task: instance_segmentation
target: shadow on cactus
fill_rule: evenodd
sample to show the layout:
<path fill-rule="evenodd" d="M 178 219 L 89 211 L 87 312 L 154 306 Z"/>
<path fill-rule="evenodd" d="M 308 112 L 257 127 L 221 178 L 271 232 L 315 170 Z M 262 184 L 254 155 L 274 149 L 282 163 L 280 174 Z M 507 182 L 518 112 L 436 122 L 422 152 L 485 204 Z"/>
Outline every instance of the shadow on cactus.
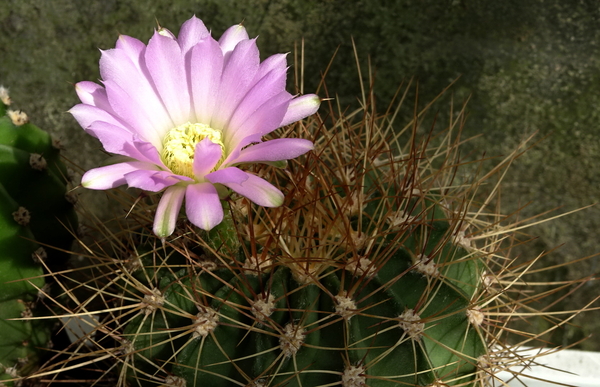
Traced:
<path fill-rule="evenodd" d="M 544 333 L 514 331 L 511 320 L 526 320 L 541 316 L 553 322 L 551 331 L 566 323 L 578 310 L 550 316 L 534 309 L 533 303 L 559 290 L 579 285 L 562 283 L 541 294 L 530 292 L 527 275 L 544 255 L 523 263 L 510 256 L 523 228 L 539 220 L 499 215 L 500 182 L 503 173 L 524 149 L 520 149 L 501 160 L 489 172 L 481 173 L 485 160 L 467 162 L 460 158 L 460 132 L 465 120 L 465 108 L 451 108 L 447 125 L 441 131 L 422 126 L 435 100 L 402 124 L 398 112 L 412 86 L 408 85 L 395 108 L 378 115 L 369 96 L 363 97 L 360 109 L 344 113 L 330 101 L 329 110 L 282 129 L 280 134 L 314 140 L 315 150 L 282 169 L 259 165 L 252 171 L 283 189 L 285 204 L 276 208 L 258 207 L 243 197 L 231 196 L 224 203 L 224 222 L 208 232 L 196 228 L 181 215 L 174 233 L 163 242 L 151 232 L 158 197 L 116 190 L 108 193 L 128 215 L 117 214 L 112 222 L 101 222 L 81 208 L 91 233 L 80 240 L 80 268 L 52 273 L 64 292 L 53 299 L 69 318 L 89 328 L 65 350 L 59 352 L 35 375 L 45 381 L 77 381 L 94 385 L 143 386 L 428 386 L 492 386 L 498 371 L 534 360 L 519 356 L 520 345 L 542 346 Z"/>

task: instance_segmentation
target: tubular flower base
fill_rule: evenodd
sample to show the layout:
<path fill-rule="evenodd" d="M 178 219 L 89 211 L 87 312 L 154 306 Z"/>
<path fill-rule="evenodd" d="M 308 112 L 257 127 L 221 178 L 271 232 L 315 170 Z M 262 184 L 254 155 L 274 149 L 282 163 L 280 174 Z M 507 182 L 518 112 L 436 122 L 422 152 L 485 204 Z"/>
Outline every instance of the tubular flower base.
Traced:
<path fill-rule="evenodd" d="M 147 45 L 130 36 L 120 36 L 114 49 L 103 51 L 99 62 L 103 86 L 90 82 L 80 82 L 75 87 L 82 102 L 69 110 L 86 132 L 99 139 L 106 151 L 118 155 L 109 165 L 88 171 L 82 178 L 82 185 L 89 189 L 104 190 L 124 185 L 154 192 L 164 191 L 157 209 L 153 230 L 156 235 L 163 238 L 173 233 L 178 214 L 184 200 L 187 217 L 196 226 L 208 231 L 221 222 L 224 215 L 220 200 L 231 190 L 262 206 L 275 207 L 283 203 L 283 194 L 268 182 L 238 167 L 250 163 L 269 163 L 277 166 L 314 148 L 312 142 L 304 139 L 286 138 L 262 141 L 263 135 L 315 113 L 320 105 L 320 98 L 313 94 L 295 97 L 285 90 L 287 65 L 285 54 L 272 55 L 261 63 L 255 39 L 251 39 L 242 25 L 231 26 L 217 42 L 200 19 L 193 17 L 183 24 L 178 37 L 162 28 L 155 32 Z"/>

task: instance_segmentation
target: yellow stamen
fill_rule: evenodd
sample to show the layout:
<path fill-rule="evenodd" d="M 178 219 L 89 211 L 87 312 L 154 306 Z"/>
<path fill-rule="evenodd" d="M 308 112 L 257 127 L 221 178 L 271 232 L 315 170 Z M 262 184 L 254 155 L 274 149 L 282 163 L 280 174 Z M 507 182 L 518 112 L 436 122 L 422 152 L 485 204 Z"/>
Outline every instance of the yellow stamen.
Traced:
<path fill-rule="evenodd" d="M 163 149 L 161 153 L 161 157 L 166 166 L 174 173 L 194 178 L 193 169 L 194 156 L 196 144 L 208 137 L 214 143 L 220 145 L 223 152 L 221 160 L 217 163 L 217 167 L 223 161 L 224 153 L 224 145 L 222 139 L 222 132 L 218 130 L 213 129 L 207 125 L 199 123 L 189 123 L 189 122 L 171 129 L 163 139 Z"/>

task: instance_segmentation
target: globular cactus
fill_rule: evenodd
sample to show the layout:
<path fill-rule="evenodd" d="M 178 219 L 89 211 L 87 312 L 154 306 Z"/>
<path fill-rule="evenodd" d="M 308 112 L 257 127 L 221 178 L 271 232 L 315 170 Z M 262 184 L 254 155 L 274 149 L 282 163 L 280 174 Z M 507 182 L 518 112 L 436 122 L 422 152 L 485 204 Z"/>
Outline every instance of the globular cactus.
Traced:
<path fill-rule="evenodd" d="M 400 125 L 402 106 L 381 116 L 374 110 L 373 96 L 363 96 L 360 109 L 342 115 L 330 104 L 328 112 L 284 128 L 274 137 L 311 139 L 315 150 L 286 164 L 270 156 L 249 172 L 279 187 L 284 195 L 283 204 L 275 208 L 259 207 L 219 186 L 225 219 L 209 231 L 200 230 L 183 212 L 164 210 L 181 207 L 181 202 L 162 202 L 162 213 L 174 214 L 177 223 L 173 233 L 152 226 L 160 195 L 132 190 L 109 191 L 113 200 L 123 205 L 123 213 L 113 223 L 88 217 L 90 233 L 80 241 L 80 267 L 51 274 L 63 290 L 53 298 L 65 315 L 89 327 L 81 337 L 44 364 L 36 375 L 83 384 L 118 386 L 234 386 L 361 387 L 413 386 L 420 387 L 495 385 L 496 372 L 524 362 L 507 338 L 513 331 L 511 319 L 545 316 L 531 305 L 553 292 L 532 295 L 525 277 L 537 258 L 522 264 L 509 255 L 519 241 L 514 231 L 523 229 L 527 222 L 500 215 L 499 181 L 486 194 L 481 188 L 519 156 L 518 149 L 483 176 L 478 174 L 488 160 L 468 162 L 460 157 L 460 133 L 466 112 L 451 106 L 448 125 L 441 131 L 424 129 L 425 114 L 434 101 Z M 101 86 L 83 83 L 82 100 L 106 106 Z M 141 59 L 139 42 L 121 38 L 119 45 L 128 58 Z M 92 133 L 93 122 L 77 110 L 98 112 L 97 106 L 77 106 L 76 118 Z M 514 343 L 534 345 L 541 335 L 518 331 Z M 100 184 L 105 188 L 122 184 L 121 171 Z M 131 133 L 124 129 L 118 135 L 128 139 Z M 110 137 L 99 130 L 103 144 Z M 550 331 L 566 322 L 567 318 L 546 331 Z M 79 367 L 86 373 L 70 374 Z M 401 101 L 412 91 L 409 86 Z"/>
<path fill-rule="evenodd" d="M 97 236 L 84 255 L 89 263 L 81 273 L 57 273 L 65 284 L 82 284 L 75 290 L 64 289 L 74 301 L 70 307 L 74 315 L 88 315 L 96 326 L 64 353 L 69 358 L 45 365 L 42 373 L 51 374 L 92 362 L 99 367 L 90 382 L 103 378 L 109 385 L 228 386 L 398 386 L 485 385 L 489 378 L 497 332 L 487 312 L 510 304 L 495 305 L 499 284 L 494 275 L 496 231 L 488 239 L 484 232 L 492 222 L 479 212 L 473 202 L 480 180 L 458 182 L 458 140 L 452 140 L 459 119 L 450 123 L 446 137 L 436 145 L 418 137 L 419 117 L 406 127 L 394 130 L 393 116 L 377 117 L 373 111 L 361 110 L 328 123 L 314 118 L 288 129 L 315 141 L 315 152 L 289 164 L 286 168 L 258 167 L 254 172 L 281 186 L 286 198 L 283 206 L 272 209 L 256 207 L 244 198 L 231 197 L 225 204 L 226 220 L 209 232 L 196 229 L 182 215 L 175 233 L 164 241 L 152 234 L 152 215 L 156 205 L 154 196 L 131 197 L 128 219 L 116 228 L 103 223 L 91 226 Z M 473 241 L 474 235 L 481 240 L 479 248 Z"/>
<path fill-rule="evenodd" d="M 150 254 L 136 250 L 146 271 L 127 279 L 125 299 L 139 295 L 138 315 L 125 323 L 122 335 L 130 356 L 124 365 L 131 377 L 152 380 L 159 368 L 185 380 L 186 385 L 229 386 L 235 384 L 252 386 L 308 386 L 329 385 L 356 386 L 427 385 L 436 381 L 452 385 L 465 385 L 474 382 L 479 357 L 486 354 L 486 343 L 477 331 L 484 318 L 479 306 L 471 302 L 482 288 L 483 261 L 465 243 L 457 227 L 460 221 L 439 203 L 437 195 L 425 191 L 407 192 L 391 179 L 389 186 L 357 191 L 358 196 L 341 194 L 346 183 L 323 182 L 325 170 L 317 158 L 300 169 L 296 187 L 289 189 L 287 206 L 271 213 L 272 228 L 265 233 L 268 214 L 252 227 L 252 234 L 246 234 L 249 244 L 243 254 L 213 254 L 205 249 L 195 254 L 210 256 L 198 262 L 172 250 L 157 248 Z M 176 256 L 192 267 L 178 266 Z M 363 203 L 350 203 L 357 196 Z M 309 171 L 316 176 L 311 184 Z"/>
<path fill-rule="evenodd" d="M 3 380 L 16 380 L 21 376 L 26 376 L 35 370 L 42 349 L 49 345 L 52 320 L 27 320 L 31 317 L 49 313 L 39 306 L 39 300 L 47 295 L 46 280 L 44 276 L 44 264 L 56 268 L 65 261 L 73 239 L 73 231 L 77 226 L 77 218 L 73 208 L 72 197 L 66 197 L 66 166 L 61 162 L 59 149 L 49 134 L 29 123 L 25 113 L 8 109 L 10 101 L 6 88 L 0 87 L 0 216 L 0 333 L 0 361 Z"/>

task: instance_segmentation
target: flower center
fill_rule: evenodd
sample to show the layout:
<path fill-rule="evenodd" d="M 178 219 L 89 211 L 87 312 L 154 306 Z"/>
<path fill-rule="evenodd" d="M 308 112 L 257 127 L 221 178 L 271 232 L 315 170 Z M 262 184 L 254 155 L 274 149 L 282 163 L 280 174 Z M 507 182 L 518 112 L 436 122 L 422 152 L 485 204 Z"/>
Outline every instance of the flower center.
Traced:
<path fill-rule="evenodd" d="M 199 123 L 193 124 L 189 122 L 171 129 L 163 139 L 163 149 L 161 153 L 161 158 L 164 163 L 173 173 L 194 178 L 193 169 L 193 163 L 196 144 L 208 137 L 214 143 L 220 145 L 223 151 L 224 145 L 222 141 L 222 132 L 218 130 L 213 129 L 207 125 Z"/>

